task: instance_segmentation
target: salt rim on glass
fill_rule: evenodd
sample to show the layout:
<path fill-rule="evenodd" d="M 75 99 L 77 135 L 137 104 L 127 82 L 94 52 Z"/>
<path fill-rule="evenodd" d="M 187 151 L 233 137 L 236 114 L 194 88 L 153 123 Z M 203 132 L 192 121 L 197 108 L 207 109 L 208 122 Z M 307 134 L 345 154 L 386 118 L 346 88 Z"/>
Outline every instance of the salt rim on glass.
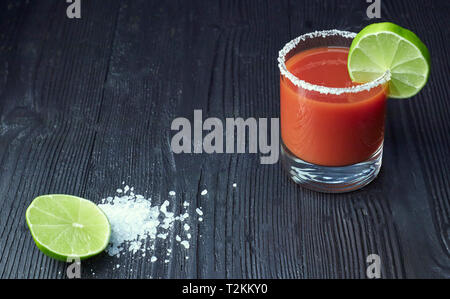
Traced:
<path fill-rule="evenodd" d="M 279 51 L 278 64 L 281 74 L 291 81 L 296 86 L 306 90 L 318 92 L 322 94 L 329 94 L 340 95 L 346 93 L 356 93 L 364 91 L 368 91 L 373 88 L 377 87 L 388 82 L 391 76 L 389 69 L 380 77 L 370 82 L 350 87 L 342 88 L 333 88 L 309 83 L 298 78 L 288 71 L 286 65 L 285 66 L 286 55 L 291 51 L 301 42 L 307 39 L 320 37 L 324 38 L 337 35 L 345 38 L 352 39 L 356 37 L 356 33 L 334 29 L 331 30 L 317 31 L 302 35 L 290 41 Z"/>

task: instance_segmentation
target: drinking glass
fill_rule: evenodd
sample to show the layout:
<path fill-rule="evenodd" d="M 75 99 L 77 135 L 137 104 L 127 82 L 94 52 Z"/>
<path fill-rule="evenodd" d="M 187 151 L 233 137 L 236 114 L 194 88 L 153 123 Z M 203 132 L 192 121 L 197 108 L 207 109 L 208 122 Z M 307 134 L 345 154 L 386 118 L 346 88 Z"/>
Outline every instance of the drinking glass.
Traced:
<path fill-rule="evenodd" d="M 287 43 L 279 53 L 280 85 L 281 160 L 283 167 L 294 181 L 302 186 L 319 192 L 338 193 L 356 190 L 368 184 L 378 175 L 382 162 L 387 91 L 387 83 L 391 74 L 387 72 L 372 82 L 361 84 L 352 83 L 350 79 L 348 85 L 340 86 L 312 83 L 298 75 L 294 75 L 289 66 L 290 60 L 312 51 L 339 49 L 347 53 L 352 41 L 356 34 L 349 31 L 327 30 L 305 34 Z M 341 59 L 322 61 L 318 59 L 311 58 L 307 65 L 302 66 L 300 58 L 299 61 L 303 74 L 308 74 L 308 69 L 326 63 L 324 71 L 313 75 L 326 82 L 341 81 L 342 78 L 332 78 L 334 63 L 347 63 Z"/>

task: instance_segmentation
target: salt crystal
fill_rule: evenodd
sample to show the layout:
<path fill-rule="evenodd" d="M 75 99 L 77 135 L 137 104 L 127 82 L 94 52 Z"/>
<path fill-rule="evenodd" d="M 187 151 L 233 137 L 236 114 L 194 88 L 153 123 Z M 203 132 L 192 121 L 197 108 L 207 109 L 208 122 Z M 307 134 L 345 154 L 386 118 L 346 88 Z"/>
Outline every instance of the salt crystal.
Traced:
<path fill-rule="evenodd" d="M 201 193 L 202 196 L 206 195 L 208 192 L 205 188 Z"/>
<path fill-rule="evenodd" d="M 203 215 L 203 213 L 201 209 L 197 208 L 196 211 L 197 214 L 201 216 Z"/>
<path fill-rule="evenodd" d="M 233 187 L 236 188 L 237 186 L 237 184 L 235 183 L 233 183 Z"/>
<path fill-rule="evenodd" d="M 123 191 L 123 190 L 119 188 L 119 189 L 116 190 L 117 193 L 122 193 Z"/>
<path fill-rule="evenodd" d="M 176 194 L 176 192 L 174 191 L 169 191 L 169 195 L 171 196 L 175 196 Z"/>
<path fill-rule="evenodd" d="M 185 240 L 183 241 L 181 241 L 181 245 L 182 245 L 187 249 L 189 249 L 189 242 Z"/>
<path fill-rule="evenodd" d="M 139 249 L 140 251 L 141 245 L 142 247 L 142 242 L 138 240 L 133 240 L 135 241 L 131 241 L 129 245 L 129 251 L 133 251 L 131 252 L 136 253 Z"/>
<path fill-rule="evenodd" d="M 186 222 L 184 225 L 184 228 L 187 232 L 190 228 L 190 227 Z"/>
<path fill-rule="evenodd" d="M 156 256 L 152 256 L 150 261 L 153 263 L 157 261 L 157 257 Z"/>
<path fill-rule="evenodd" d="M 200 216 L 198 219 L 199 222 L 202 222 L 203 220 L 202 216 L 201 218 Z"/>
<path fill-rule="evenodd" d="M 176 241 L 181 242 L 181 237 L 178 235 L 176 235 Z"/>
<path fill-rule="evenodd" d="M 157 235 L 157 237 L 162 239 L 166 239 L 168 235 L 168 233 L 162 234 L 164 233 L 161 233 Z"/>

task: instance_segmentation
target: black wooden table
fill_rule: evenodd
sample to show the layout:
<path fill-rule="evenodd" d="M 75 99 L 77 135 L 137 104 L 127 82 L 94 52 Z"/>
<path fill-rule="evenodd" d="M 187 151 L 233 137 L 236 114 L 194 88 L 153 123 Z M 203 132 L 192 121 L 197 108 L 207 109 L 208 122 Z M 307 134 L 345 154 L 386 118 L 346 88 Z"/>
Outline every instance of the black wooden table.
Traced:
<path fill-rule="evenodd" d="M 35 196 L 51 193 L 73 194 L 96 201 L 112 194 L 123 180 L 159 202 L 166 200 L 169 189 L 178 192 L 176 206 L 189 199 L 192 213 L 198 205 L 203 207 L 205 221 L 193 224 L 193 238 L 188 253 L 175 247 L 171 262 L 149 263 L 147 258 L 130 254 L 115 259 L 104 254 L 83 263 L 83 277 L 116 278 L 365 278 L 368 254 L 380 255 L 383 278 L 450 277 L 450 137 L 450 104 L 448 96 L 450 1 L 382 0 L 382 20 L 388 20 L 415 31 L 429 47 L 433 62 L 430 80 L 422 92 L 411 100 L 389 100 L 383 168 L 378 178 L 363 190 L 343 195 L 320 194 L 297 187 L 282 171 L 280 164 L 260 165 L 258 154 L 172 154 L 170 148 L 172 120 L 177 117 L 193 118 L 193 109 L 203 109 L 203 117 L 279 118 L 279 73 L 276 61 L 279 49 L 293 37 L 315 30 L 337 28 L 356 32 L 371 22 L 366 15 L 367 1 L 272 1 L 217 1 L 81 0 L 81 19 L 69 19 L 66 15 L 67 1 L 3 0 L 0 5 L 0 278 L 64 278 L 66 265 L 46 257 L 35 246 L 25 222 L 25 210 Z M 174 242 L 174 233 L 156 247 L 161 248 Z M 208 196 L 199 195 L 204 188 L 208 189 Z"/>

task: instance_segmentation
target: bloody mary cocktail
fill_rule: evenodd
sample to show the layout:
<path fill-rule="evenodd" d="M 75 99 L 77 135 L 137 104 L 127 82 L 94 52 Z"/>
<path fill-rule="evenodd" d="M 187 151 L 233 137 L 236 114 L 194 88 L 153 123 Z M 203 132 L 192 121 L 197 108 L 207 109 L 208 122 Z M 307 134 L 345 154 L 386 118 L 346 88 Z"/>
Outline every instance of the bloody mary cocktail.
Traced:
<path fill-rule="evenodd" d="M 325 192 L 345 192 L 358 189 L 366 185 L 376 177 L 381 166 L 384 131 L 388 74 L 372 82 L 361 84 L 354 83 L 350 78 L 347 67 L 348 49 L 355 34 L 343 31 L 330 30 L 305 34 L 290 42 L 280 51 L 279 64 L 281 74 L 280 85 L 281 158 L 283 166 L 294 181 L 310 189 Z"/>
<path fill-rule="evenodd" d="M 366 160 L 374 154 L 383 142 L 386 98 L 386 88 L 381 86 L 357 94 L 345 93 L 339 95 L 331 94 L 323 94 L 300 89 L 288 80 L 282 80 L 280 88 L 281 97 L 281 129 L 282 139 L 285 145 L 296 157 L 311 163 L 327 166 L 342 166 L 355 164 Z M 290 58 L 286 63 L 287 68 L 294 76 L 312 84 L 338 88 L 355 86 L 348 74 L 347 66 L 348 48 L 321 47 L 303 51 Z"/>

